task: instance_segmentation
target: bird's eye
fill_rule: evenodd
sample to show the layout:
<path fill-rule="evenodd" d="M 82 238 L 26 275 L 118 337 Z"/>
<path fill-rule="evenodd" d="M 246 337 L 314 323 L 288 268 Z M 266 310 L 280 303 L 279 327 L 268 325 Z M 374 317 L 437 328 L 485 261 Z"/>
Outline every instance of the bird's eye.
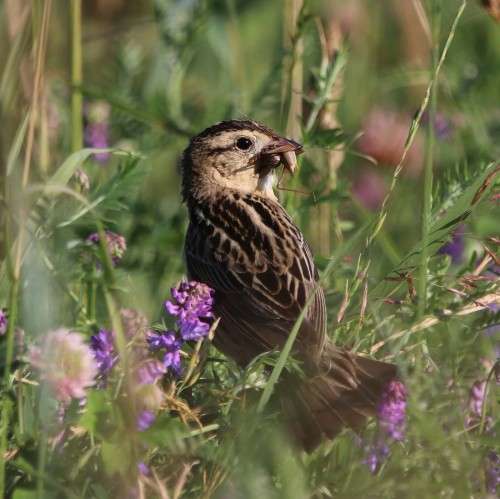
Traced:
<path fill-rule="evenodd" d="M 241 150 L 246 150 L 250 149 L 253 144 L 252 140 L 246 137 L 241 137 L 236 140 L 236 147 Z"/>

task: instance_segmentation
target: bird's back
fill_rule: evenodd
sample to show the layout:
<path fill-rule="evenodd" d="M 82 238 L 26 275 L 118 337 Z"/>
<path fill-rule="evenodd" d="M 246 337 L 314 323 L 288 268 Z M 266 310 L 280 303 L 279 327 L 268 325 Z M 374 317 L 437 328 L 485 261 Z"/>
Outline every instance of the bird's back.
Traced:
<path fill-rule="evenodd" d="M 323 291 L 316 284 L 318 277 L 311 252 L 300 231 L 277 201 L 255 194 L 244 194 L 228 189 L 218 189 L 215 193 L 189 205 L 190 223 L 186 238 L 185 250 L 189 277 L 207 284 L 215 290 L 215 310 L 221 321 L 215 340 L 216 346 L 243 365 L 260 353 L 282 347 L 289 333 L 311 293 L 316 293 L 309 307 L 297 340 L 297 351 L 307 356 L 317 356 L 323 346 L 325 335 L 326 317 Z"/>

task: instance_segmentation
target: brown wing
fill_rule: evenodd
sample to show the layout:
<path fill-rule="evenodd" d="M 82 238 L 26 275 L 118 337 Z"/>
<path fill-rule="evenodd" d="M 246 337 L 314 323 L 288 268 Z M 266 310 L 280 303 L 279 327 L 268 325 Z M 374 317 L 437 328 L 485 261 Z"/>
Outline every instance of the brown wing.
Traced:
<path fill-rule="evenodd" d="M 314 291 L 318 277 L 310 250 L 301 233 L 281 206 L 276 202 L 260 196 L 229 193 L 209 204 L 190 206 L 191 221 L 186 238 L 185 254 L 190 278 L 205 282 L 216 291 L 215 302 L 216 312 L 221 318 L 220 330 L 216 336 L 216 346 L 244 365 L 257 354 L 283 345 L 309 295 Z M 322 289 L 317 289 L 298 336 L 298 348 L 303 352 L 319 353 L 324 343 L 326 319 L 324 295 Z"/>

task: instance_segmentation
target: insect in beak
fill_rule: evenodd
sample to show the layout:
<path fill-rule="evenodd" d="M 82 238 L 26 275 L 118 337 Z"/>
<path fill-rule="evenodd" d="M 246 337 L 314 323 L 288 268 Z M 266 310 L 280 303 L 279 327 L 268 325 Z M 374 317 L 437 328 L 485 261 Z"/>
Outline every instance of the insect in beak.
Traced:
<path fill-rule="evenodd" d="M 261 150 L 260 157 L 264 164 L 275 168 L 281 164 L 292 174 L 293 174 L 297 167 L 297 155 L 302 153 L 303 151 L 302 145 L 292 140 L 279 137 L 273 140 Z"/>

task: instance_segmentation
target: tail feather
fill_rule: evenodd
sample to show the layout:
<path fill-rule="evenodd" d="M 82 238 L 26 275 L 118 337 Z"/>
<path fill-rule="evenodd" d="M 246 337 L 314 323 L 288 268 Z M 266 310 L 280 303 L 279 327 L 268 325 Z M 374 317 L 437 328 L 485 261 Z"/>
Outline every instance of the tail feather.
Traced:
<path fill-rule="evenodd" d="M 374 415 L 386 384 L 397 376 L 397 370 L 394 365 L 359 356 L 328 343 L 321 359 L 319 373 L 304 380 L 283 379 L 282 386 L 286 388 L 281 391 L 281 403 L 292 431 L 298 441 L 306 450 L 311 451 L 325 438 L 333 439 L 345 426 L 357 430 L 365 424 L 367 418 Z"/>

